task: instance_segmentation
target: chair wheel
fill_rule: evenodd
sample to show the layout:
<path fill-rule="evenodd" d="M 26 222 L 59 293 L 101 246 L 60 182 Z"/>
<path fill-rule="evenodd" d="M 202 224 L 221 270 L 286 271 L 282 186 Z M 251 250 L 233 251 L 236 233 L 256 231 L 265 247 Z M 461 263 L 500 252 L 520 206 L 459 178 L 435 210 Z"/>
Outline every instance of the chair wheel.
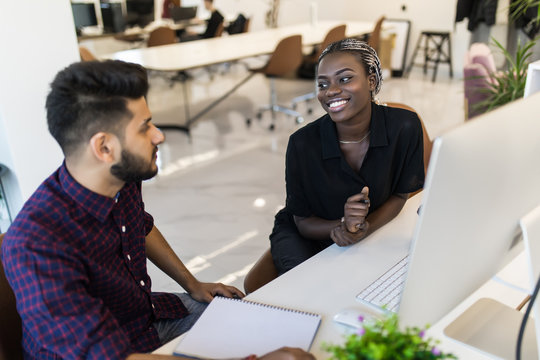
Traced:
<path fill-rule="evenodd" d="M 295 103 L 293 104 L 292 105 L 292 109 L 295 110 L 297 109 L 297 104 Z"/>
<path fill-rule="evenodd" d="M 269 130 L 272 131 L 276 130 L 275 129 L 275 125 L 273 124 L 272 124 L 269 126 Z"/>
<path fill-rule="evenodd" d="M 247 118 L 246 120 L 246 124 L 249 128 L 250 127 L 252 122 L 250 118 Z"/>
<path fill-rule="evenodd" d="M 262 119 L 262 113 L 257 113 L 256 117 L 258 120 Z"/>
<path fill-rule="evenodd" d="M 295 120 L 297 124 L 302 124 L 300 123 L 304 122 L 304 118 L 299 116 L 300 117 L 296 117 Z"/>
<path fill-rule="evenodd" d="M 310 116 L 313 112 L 313 109 L 312 108 L 308 108 L 307 112 Z"/>

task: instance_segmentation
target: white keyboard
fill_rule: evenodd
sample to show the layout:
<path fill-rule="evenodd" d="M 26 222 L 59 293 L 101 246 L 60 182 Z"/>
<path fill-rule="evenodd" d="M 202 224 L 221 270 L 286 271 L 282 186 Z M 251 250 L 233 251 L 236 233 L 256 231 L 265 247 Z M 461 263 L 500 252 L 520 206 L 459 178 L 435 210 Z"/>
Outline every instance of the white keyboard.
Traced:
<path fill-rule="evenodd" d="M 357 295 L 356 299 L 371 308 L 379 312 L 397 312 L 405 279 L 405 277 L 409 256 L 407 255 Z"/>

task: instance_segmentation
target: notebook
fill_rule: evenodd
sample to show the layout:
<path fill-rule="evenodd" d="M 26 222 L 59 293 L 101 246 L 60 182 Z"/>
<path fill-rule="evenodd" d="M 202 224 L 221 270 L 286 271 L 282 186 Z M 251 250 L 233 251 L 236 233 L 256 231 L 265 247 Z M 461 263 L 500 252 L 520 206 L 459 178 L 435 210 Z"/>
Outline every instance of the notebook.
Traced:
<path fill-rule="evenodd" d="M 309 351 L 322 317 L 316 314 L 263 304 L 245 300 L 220 297 L 215 297 L 191 329 L 178 344 L 173 354 L 188 357 L 217 359 L 222 358 L 242 358 L 252 354 L 260 356 L 284 346 L 297 347 Z"/>

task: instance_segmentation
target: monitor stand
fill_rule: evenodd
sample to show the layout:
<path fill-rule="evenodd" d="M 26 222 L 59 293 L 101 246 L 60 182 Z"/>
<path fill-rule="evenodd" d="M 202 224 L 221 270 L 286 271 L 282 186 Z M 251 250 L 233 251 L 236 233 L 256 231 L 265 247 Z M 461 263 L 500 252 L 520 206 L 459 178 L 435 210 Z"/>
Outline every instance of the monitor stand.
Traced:
<path fill-rule="evenodd" d="M 523 316 L 522 313 L 495 300 L 487 298 L 481 298 L 444 329 L 445 335 L 485 353 L 499 357 L 503 359 L 515 359 L 517 337 Z M 522 359 L 538 359 L 538 354 L 535 333 L 534 318 L 529 318 L 525 331 L 521 351 Z"/>

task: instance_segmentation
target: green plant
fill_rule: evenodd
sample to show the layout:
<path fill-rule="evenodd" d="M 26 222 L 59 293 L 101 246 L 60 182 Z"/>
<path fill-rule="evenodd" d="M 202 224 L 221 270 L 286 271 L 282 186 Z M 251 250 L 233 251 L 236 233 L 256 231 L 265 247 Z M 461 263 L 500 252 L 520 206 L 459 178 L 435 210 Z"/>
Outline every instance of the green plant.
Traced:
<path fill-rule="evenodd" d="M 515 20 L 520 16 L 526 13 L 529 8 L 540 5 L 540 1 L 538 0 L 516 0 L 511 2 L 510 6 L 510 10 L 511 18 Z M 536 22 L 540 22 L 540 6 L 537 9 Z"/>
<path fill-rule="evenodd" d="M 416 327 L 408 327 L 401 331 L 396 313 L 371 322 L 365 322 L 361 316 L 359 319 L 363 324 L 358 333 L 347 336 L 346 341 L 344 345 L 333 345 L 323 344 L 324 349 L 332 354 L 331 359 L 340 360 L 374 360 L 407 359 L 415 360 L 426 359 L 457 359 L 453 354 L 441 352 L 436 346 L 438 341 L 425 337 L 425 329 L 421 329 Z"/>
<path fill-rule="evenodd" d="M 490 111 L 498 107 L 515 100 L 523 97 L 526 81 L 527 71 L 529 59 L 532 55 L 532 48 L 536 43 L 536 39 L 528 41 L 523 45 L 518 41 L 516 53 L 514 58 L 496 39 L 492 38 L 493 42 L 506 58 L 508 66 L 506 70 L 491 75 L 491 81 L 486 82 L 488 86 L 480 91 L 487 93 L 487 98 L 474 106 L 485 111 Z"/>

